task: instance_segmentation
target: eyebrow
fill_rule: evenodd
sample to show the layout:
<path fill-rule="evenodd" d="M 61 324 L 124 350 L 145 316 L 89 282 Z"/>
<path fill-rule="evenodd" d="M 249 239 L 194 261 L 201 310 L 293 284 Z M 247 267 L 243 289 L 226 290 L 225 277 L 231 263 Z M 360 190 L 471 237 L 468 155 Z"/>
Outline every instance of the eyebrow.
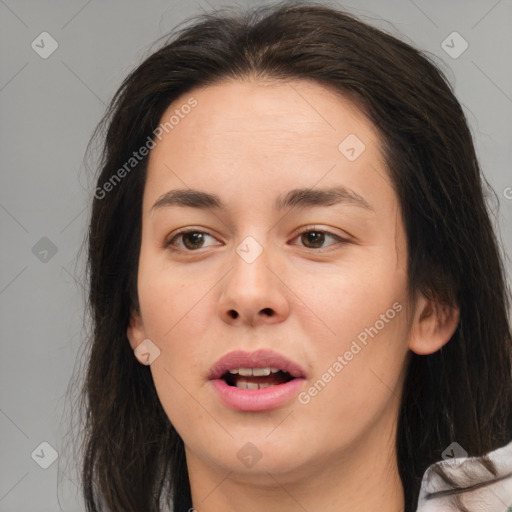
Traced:
<path fill-rule="evenodd" d="M 354 191 L 348 188 L 339 186 L 321 189 L 293 189 L 278 197 L 273 204 L 273 208 L 279 211 L 286 209 L 297 208 L 303 209 L 308 208 L 332 206 L 338 204 L 344 204 L 357 206 L 367 210 L 375 211 L 364 198 Z M 216 194 L 206 192 L 192 189 L 175 189 L 167 192 L 160 196 L 151 209 L 153 211 L 161 208 L 174 206 L 206 209 L 225 210 L 226 206 Z"/>

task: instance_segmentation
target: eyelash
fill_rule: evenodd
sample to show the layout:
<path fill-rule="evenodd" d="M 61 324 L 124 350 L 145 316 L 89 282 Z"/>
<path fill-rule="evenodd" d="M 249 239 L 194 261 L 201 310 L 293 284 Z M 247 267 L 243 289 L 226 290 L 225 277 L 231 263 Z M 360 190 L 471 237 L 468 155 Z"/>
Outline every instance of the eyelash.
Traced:
<path fill-rule="evenodd" d="M 191 233 L 197 233 L 215 238 L 208 233 L 197 229 L 188 229 L 175 233 L 169 240 L 164 243 L 164 247 L 174 252 L 191 253 L 198 252 L 203 248 L 195 249 L 177 248 L 173 242 L 178 238 Z M 321 233 L 333 238 L 342 245 L 344 245 L 350 241 L 328 231 L 317 229 L 313 227 L 308 227 L 296 235 L 293 240 L 298 238 L 307 233 Z M 304 248 L 317 252 L 323 252 L 324 248 L 317 249 L 304 246 Z M 336 245 L 335 243 L 330 245 Z"/>

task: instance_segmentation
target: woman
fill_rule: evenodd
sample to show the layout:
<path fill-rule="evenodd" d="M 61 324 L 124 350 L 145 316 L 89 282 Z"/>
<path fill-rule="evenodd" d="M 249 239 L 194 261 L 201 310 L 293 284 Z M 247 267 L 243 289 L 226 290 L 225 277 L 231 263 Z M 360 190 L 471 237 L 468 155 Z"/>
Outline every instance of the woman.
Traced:
<path fill-rule="evenodd" d="M 507 314 L 509 301 L 500 253 L 484 199 L 483 179 L 463 112 L 443 74 L 418 50 L 340 11 L 320 5 L 277 5 L 240 14 L 219 12 L 197 18 L 133 71 L 118 90 L 105 117 L 105 144 L 89 230 L 90 302 L 94 329 L 84 391 L 86 413 L 83 490 L 88 511 L 159 511 L 172 500 L 175 511 L 296 510 L 362 511 L 505 510 L 512 504 L 512 425 L 511 332 Z"/>

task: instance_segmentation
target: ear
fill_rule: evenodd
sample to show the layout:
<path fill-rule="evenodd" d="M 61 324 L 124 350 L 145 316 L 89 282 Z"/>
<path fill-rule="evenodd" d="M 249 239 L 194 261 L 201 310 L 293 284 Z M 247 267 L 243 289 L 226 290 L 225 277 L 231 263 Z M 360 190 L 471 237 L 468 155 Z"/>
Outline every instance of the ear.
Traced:
<path fill-rule="evenodd" d="M 146 338 L 145 333 L 143 322 L 141 316 L 139 312 L 132 312 L 129 325 L 127 329 L 127 336 L 131 347 L 134 351 Z"/>
<path fill-rule="evenodd" d="M 434 353 L 444 346 L 450 340 L 454 333 L 459 322 L 460 311 L 458 307 L 450 307 L 428 299 L 420 294 L 416 304 L 415 313 L 411 330 L 409 345 L 410 350 L 420 355 L 426 355 Z"/>

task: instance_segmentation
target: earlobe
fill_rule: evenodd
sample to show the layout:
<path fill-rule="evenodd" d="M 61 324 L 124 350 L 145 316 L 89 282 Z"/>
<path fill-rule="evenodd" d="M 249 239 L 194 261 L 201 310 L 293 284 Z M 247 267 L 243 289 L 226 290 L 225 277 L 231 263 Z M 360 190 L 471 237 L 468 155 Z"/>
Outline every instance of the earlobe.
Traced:
<path fill-rule="evenodd" d="M 127 336 L 131 347 L 137 360 L 143 365 L 148 366 L 152 364 L 160 355 L 160 349 L 151 339 L 147 338 L 145 330 L 141 316 L 139 312 L 132 312 L 129 325 L 127 329 Z"/>
<path fill-rule="evenodd" d="M 460 312 L 459 308 L 444 305 L 421 296 L 418 300 L 416 311 L 411 330 L 409 345 L 410 350 L 420 355 L 426 355 L 434 353 L 444 346 L 451 338 L 455 332 L 459 322 Z"/>
<path fill-rule="evenodd" d="M 127 336 L 131 347 L 134 351 L 146 337 L 144 328 L 141 316 L 139 312 L 132 312 L 129 325 L 127 329 Z"/>

